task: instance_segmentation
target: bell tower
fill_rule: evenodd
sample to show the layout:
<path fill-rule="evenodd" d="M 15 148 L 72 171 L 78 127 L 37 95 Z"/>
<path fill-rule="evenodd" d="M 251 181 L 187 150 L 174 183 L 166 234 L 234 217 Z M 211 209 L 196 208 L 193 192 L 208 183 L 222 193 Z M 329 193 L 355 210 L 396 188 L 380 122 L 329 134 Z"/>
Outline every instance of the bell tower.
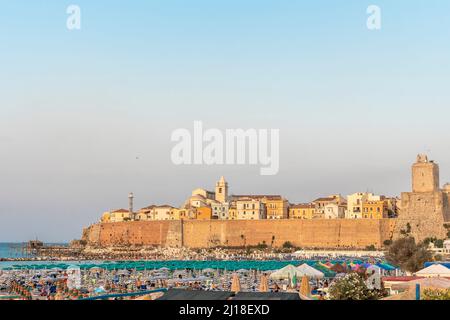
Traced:
<path fill-rule="evenodd" d="M 221 203 L 223 203 L 227 202 L 228 196 L 228 184 L 225 180 L 223 176 L 222 176 L 218 182 L 216 183 L 215 192 L 215 200 Z"/>

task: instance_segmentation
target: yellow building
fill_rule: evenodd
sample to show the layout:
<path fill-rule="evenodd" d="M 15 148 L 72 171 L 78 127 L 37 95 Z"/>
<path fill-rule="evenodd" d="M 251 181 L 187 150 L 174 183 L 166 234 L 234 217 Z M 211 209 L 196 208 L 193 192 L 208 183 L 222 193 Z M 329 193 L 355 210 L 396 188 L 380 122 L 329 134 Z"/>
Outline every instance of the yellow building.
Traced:
<path fill-rule="evenodd" d="M 212 209 L 209 207 L 200 207 L 196 209 L 197 213 L 196 219 L 199 220 L 211 220 L 212 218 Z"/>
<path fill-rule="evenodd" d="M 185 215 L 185 210 L 187 209 L 173 208 L 170 211 L 170 220 L 181 220 L 183 215 L 184 217 Z"/>
<path fill-rule="evenodd" d="M 362 218 L 367 219 L 379 219 L 388 218 L 388 206 L 386 201 L 384 200 L 381 200 L 377 201 L 367 201 L 362 204 Z"/>
<path fill-rule="evenodd" d="M 266 206 L 267 219 L 288 219 L 289 209 L 288 201 L 280 196 L 275 196 L 273 197 L 266 197 L 262 198 L 262 201 Z"/>
<path fill-rule="evenodd" d="M 360 192 L 347 196 L 347 206 L 346 219 L 359 219 L 364 218 L 363 211 L 363 207 L 364 203 L 378 201 L 383 200 L 384 196 L 375 195 L 372 193 L 363 192 Z"/>
<path fill-rule="evenodd" d="M 237 220 L 237 208 L 235 204 L 232 204 L 229 209 L 228 214 L 228 219 L 231 220 Z"/>
<path fill-rule="evenodd" d="M 110 222 L 118 222 L 129 221 L 130 219 L 130 214 L 129 210 L 123 209 L 117 209 L 119 210 L 115 210 L 110 213 Z"/>
<path fill-rule="evenodd" d="M 197 217 L 197 208 L 191 207 L 187 207 L 189 208 L 172 208 L 170 215 L 170 220 L 195 220 Z"/>
<path fill-rule="evenodd" d="M 259 201 L 264 207 L 264 213 L 265 219 L 287 219 L 289 214 L 289 203 L 286 199 L 279 195 L 237 195 L 232 198 L 237 201 L 242 200 L 247 200 L 249 199 Z"/>
<path fill-rule="evenodd" d="M 101 222 L 103 223 L 107 223 L 111 222 L 110 217 L 111 219 L 111 213 L 109 212 L 104 212 L 101 218 Z"/>
<path fill-rule="evenodd" d="M 315 212 L 315 205 L 311 204 L 299 204 L 295 205 L 292 205 L 289 209 L 289 219 L 313 219 Z"/>

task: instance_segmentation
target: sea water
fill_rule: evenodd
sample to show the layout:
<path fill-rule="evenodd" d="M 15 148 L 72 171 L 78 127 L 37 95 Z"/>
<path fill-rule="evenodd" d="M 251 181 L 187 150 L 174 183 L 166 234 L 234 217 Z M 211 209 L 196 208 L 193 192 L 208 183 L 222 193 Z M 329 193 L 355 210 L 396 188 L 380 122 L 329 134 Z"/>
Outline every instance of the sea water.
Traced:
<path fill-rule="evenodd" d="M 23 258 L 28 256 L 22 249 L 25 245 L 24 243 L 0 243 L 0 258 Z"/>

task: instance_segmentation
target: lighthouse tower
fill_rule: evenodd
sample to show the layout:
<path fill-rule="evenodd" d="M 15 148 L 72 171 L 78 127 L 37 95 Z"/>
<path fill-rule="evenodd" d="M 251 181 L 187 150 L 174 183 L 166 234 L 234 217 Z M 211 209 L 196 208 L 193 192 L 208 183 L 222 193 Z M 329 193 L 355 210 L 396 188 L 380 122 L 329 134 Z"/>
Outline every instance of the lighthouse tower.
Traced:
<path fill-rule="evenodd" d="M 133 193 L 129 193 L 128 197 L 129 199 L 129 215 L 130 219 L 134 221 L 136 217 L 135 216 L 133 210 L 133 201 L 134 197 Z"/>

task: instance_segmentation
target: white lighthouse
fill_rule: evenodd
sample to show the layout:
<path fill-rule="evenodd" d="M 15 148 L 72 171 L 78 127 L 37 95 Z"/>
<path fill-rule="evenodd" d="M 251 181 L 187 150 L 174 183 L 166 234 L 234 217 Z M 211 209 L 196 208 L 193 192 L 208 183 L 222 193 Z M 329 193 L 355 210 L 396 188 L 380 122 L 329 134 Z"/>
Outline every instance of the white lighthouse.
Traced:
<path fill-rule="evenodd" d="M 133 210 L 133 201 L 134 197 L 133 193 L 129 193 L 129 197 L 128 195 L 129 201 L 129 213 L 130 219 L 134 221 L 135 220 L 135 216 Z"/>

